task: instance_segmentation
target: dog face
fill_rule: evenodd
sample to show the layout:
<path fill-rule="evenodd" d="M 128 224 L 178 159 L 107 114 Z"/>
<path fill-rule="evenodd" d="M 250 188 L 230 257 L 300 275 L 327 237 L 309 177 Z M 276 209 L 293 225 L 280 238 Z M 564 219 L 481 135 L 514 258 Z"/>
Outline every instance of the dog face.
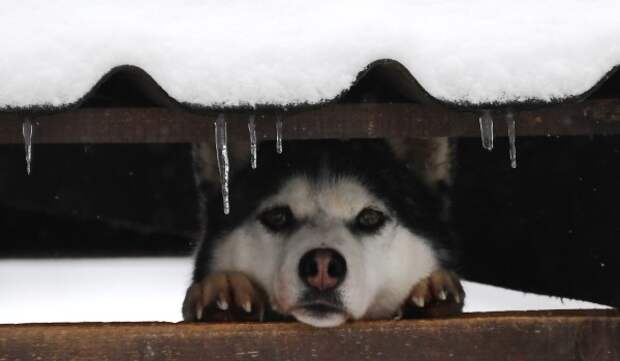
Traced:
<path fill-rule="evenodd" d="M 425 239 L 404 228 L 397 214 L 358 180 L 350 176 L 335 176 L 325 174 L 316 179 L 299 175 L 287 180 L 277 192 L 264 200 L 257 209 L 242 225 L 225 237 L 214 252 L 214 270 L 238 270 L 250 275 L 266 290 L 273 308 L 281 313 L 293 316 L 300 321 L 319 327 L 335 326 L 349 319 L 393 317 L 413 285 L 438 267 L 438 261 L 432 248 Z"/>
<path fill-rule="evenodd" d="M 209 271 L 240 271 L 250 276 L 266 291 L 273 309 L 280 313 L 293 316 L 299 321 L 320 327 L 336 326 L 350 319 L 394 317 L 414 284 L 440 266 L 442 259 L 440 209 L 439 202 L 414 175 L 396 161 L 391 152 L 382 147 L 370 147 L 369 153 L 362 147 L 351 151 L 328 149 L 313 149 L 311 142 L 302 147 L 290 149 L 281 159 L 272 159 L 263 174 L 246 174 L 242 182 L 232 186 L 232 213 L 236 206 L 250 205 L 246 211 L 239 211 L 236 217 L 215 216 L 210 228 L 216 235 L 206 241 L 211 245 L 209 256 L 201 259 L 209 259 Z M 260 186 L 266 179 L 274 186 Z M 212 212 L 222 212 L 216 208 Z"/>

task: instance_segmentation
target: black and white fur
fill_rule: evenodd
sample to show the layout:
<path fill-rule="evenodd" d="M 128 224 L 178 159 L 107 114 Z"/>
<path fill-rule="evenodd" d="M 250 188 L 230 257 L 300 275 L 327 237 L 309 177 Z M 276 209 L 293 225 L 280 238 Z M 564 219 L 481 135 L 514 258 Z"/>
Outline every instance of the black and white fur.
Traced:
<path fill-rule="evenodd" d="M 192 284 L 188 290 L 183 308 L 184 320 L 247 320 L 251 314 L 262 320 L 264 313 L 293 317 L 301 322 L 320 327 L 336 326 L 349 320 L 394 318 L 400 315 L 404 309 L 422 308 L 439 303 L 450 303 L 460 310 L 464 295 L 457 277 L 453 272 L 452 236 L 446 221 L 446 204 L 440 193 L 440 186 L 449 182 L 450 150 L 446 139 L 386 143 L 380 140 L 332 141 L 300 141 L 284 142 L 284 154 L 276 154 L 274 143 L 261 143 L 259 150 L 258 168 L 252 171 L 248 165 L 234 171 L 230 187 L 230 215 L 223 215 L 219 187 L 213 185 L 215 171 L 211 147 L 202 144 L 195 147 L 198 181 L 206 195 L 205 230 L 197 252 Z M 337 286 L 326 290 L 313 287 L 302 274 L 300 260 L 314 250 L 327 250 L 342 259 L 347 269 Z M 237 165 L 240 159 L 232 148 L 231 158 Z M 285 222 L 273 228 L 274 211 L 276 222 Z M 408 155 L 409 163 L 401 160 Z"/>

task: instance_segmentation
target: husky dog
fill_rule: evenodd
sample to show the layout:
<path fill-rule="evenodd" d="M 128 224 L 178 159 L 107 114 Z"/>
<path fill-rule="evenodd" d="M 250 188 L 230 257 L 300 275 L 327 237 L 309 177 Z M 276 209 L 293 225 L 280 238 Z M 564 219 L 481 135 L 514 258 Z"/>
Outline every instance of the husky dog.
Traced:
<path fill-rule="evenodd" d="M 261 143 L 257 170 L 246 167 L 233 171 L 230 187 L 230 215 L 224 215 L 218 186 L 212 186 L 214 157 L 211 147 L 199 144 L 194 150 L 199 182 L 206 195 L 206 231 L 197 252 L 193 281 L 187 292 L 183 306 L 183 316 L 186 321 L 209 320 L 261 320 L 265 318 L 290 317 L 317 327 L 337 326 L 349 320 L 393 318 L 416 312 L 444 308 L 448 313 L 461 311 L 465 295 L 458 278 L 453 272 L 452 237 L 446 221 L 445 205 L 440 194 L 440 184 L 449 180 L 449 148 L 445 139 L 420 141 L 406 147 L 391 145 L 381 140 L 327 141 L 285 141 L 283 154 L 276 154 L 274 143 Z M 232 154 L 231 158 L 238 164 L 238 157 Z M 408 156 L 411 162 L 401 161 Z"/>

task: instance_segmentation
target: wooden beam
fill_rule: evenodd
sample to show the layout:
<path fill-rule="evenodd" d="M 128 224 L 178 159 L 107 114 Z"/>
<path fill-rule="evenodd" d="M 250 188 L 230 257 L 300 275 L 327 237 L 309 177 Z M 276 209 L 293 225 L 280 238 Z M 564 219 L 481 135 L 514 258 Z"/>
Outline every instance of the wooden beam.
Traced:
<path fill-rule="evenodd" d="M 479 137 L 479 112 L 461 111 L 435 105 L 424 105 L 408 103 L 384 103 L 378 104 L 332 104 L 300 112 L 282 114 L 284 125 L 283 135 L 285 139 L 408 137 L 421 137 L 458 136 Z M 213 140 L 213 123 L 218 114 L 197 114 L 184 111 L 164 108 L 85 108 L 49 115 L 42 115 L 32 118 L 34 125 L 33 143 L 189 143 Z M 620 99 L 590 100 L 577 104 L 567 104 L 517 112 L 517 135 L 559 135 L 620 134 Z M 22 126 L 24 115 L 12 113 L 0 113 L 0 144 L 23 144 Z M 227 113 L 229 139 L 248 139 L 247 123 L 250 113 Z M 255 114 L 258 140 L 275 139 L 275 114 Z M 506 130 L 504 110 L 492 110 L 496 136 L 506 136 Z"/>
<path fill-rule="evenodd" d="M 473 361 L 520 360 L 561 361 L 584 360 L 610 361 L 620 359 L 620 314 L 616 311 L 557 311 L 541 312 L 470 314 L 448 319 L 359 322 L 332 329 L 317 329 L 297 323 L 259 324 L 181 324 L 159 323 L 60 324 L 0 325 L 0 360 L 143 360 L 266 360 L 273 361 L 296 360 L 413 360 L 426 361 L 469 360 Z"/>

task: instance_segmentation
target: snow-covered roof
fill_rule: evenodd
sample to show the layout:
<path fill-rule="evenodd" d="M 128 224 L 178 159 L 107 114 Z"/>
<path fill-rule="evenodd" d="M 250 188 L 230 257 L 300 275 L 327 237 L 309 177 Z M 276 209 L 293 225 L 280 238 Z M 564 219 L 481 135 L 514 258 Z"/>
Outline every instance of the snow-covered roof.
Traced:
<path fill-rule="evenodd" d="M 143 69 L 173 100 L 187 105 L 212 108 L 246 106 L 316 104 L 334 99 L 351 87 L 368 66 L 381 59 L 389 59 L 404 67 L 403 78 L 441 102 L 475 105 L 492 103 L 547 102 L 578 96 L 590 90 L 620 64 L 620 0 L 470 0 L 387 0 L 298 1 L 294 0 L 232 1 L 113 0 L 85 1 L 77 0 L 5 0 L 0 3 L 0 93 L 0 109 L 43 107 L 63 107 L 80 102 L 111 69 L 130 64 Z"/>

